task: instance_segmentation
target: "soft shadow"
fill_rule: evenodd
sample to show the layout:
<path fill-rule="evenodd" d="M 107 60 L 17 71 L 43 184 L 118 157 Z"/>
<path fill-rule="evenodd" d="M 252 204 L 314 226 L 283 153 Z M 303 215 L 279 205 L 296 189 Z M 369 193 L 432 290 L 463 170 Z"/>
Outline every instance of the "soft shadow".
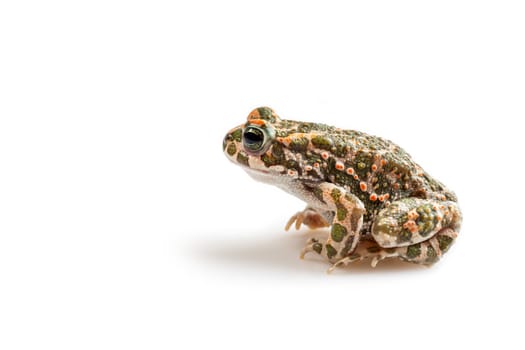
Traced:
<path fill-rule="evenodd" d="M 307 255 L 303 261 L 299 257 L 300 253 L 308 239 L 312 237 L 325 237 L 328 232 L 321 230 L 303 230 L 296 232 L 288 232 L 278 235 L 274 233 L 259 234 L 249 237 L 242 233 L 232 237 L 231 233 L 227 238 L 221 233 L 207 234 L 205 239 L 201 236 L 190 248 L 192 255 L 201 263 L 223 266 L 229 268 L 255 270 L 253 269 L 266 270 L 271 269 L 281 271 L 291 271 L 312 274 L 317 274 L 321 271 L 327 271 L 330 265 L 314 253 Z M 375 268 L 371 267 L 370 261 L 357 262 L 345 267 L 341 267 L 333 271 L 331 275 L 350 274 L 368 274 L 426 271 L 427 267 L 408 263 L 395 259 L 386 259 L 378 264 Z"/>

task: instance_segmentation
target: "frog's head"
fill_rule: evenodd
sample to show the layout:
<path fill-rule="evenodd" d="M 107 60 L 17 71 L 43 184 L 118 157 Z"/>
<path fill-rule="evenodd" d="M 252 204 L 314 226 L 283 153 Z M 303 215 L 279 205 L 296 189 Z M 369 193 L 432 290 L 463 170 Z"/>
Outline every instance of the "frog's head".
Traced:
<path fill-rule="evenodd" d="M 305 166 L 307 148 L 309 143 L 308 139 L 304 137 L 298 138 L 294 137 L 303 123 L 280 119 L 272 109 L 267 107 L 255 108 L 248 116 L 247 122 L 229 131 L 226 135 L 223 142 L 223 149 L 227 157 L 234 163 L 239 165 L 253 177 L 260 181 L 274 183 L 277 177 L 283 181 L 309 177 L 306 170 L 311 170 L 312 166 Z"/>

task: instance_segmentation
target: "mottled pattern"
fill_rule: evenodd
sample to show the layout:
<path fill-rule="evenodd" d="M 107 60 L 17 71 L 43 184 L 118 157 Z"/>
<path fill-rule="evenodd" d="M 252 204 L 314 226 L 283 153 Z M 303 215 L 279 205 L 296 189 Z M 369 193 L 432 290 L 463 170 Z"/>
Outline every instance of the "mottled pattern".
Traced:
<path fill-rule="evenodd" d="M 229 159 L 243 168 L 257 180 L 275 185 L 305 201 L 308 205 L 305 210 L 294 215 L 287 224 L 287 230 L 293 223 L 298 229 L 303 223 L 311 228 L 332 226 L 328 237 L 322 241 L 313 239 L 308 242 L 302 255 L 312 251 L 321 255 L 335 266 L 369 258 L 373 265 L 386 257 L 396 257 L 411 262 L 428 265 L 437 261 L 453 242 L 460 228 L 461 215 L 455 194 L 428 174 L 401 148 L 390 141 L 353 130 L 345 130 L 323 124 L 284 120 L 268 107 L 254 109 L 249 115 L 247 122 L 231 130 L 226 136 L 223 143 L 224 152 Z"/>

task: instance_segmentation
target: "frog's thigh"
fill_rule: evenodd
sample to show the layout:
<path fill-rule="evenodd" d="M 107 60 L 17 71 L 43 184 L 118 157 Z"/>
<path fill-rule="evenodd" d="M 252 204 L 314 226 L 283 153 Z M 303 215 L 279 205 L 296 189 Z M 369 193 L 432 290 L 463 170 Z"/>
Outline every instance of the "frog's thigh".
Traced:
<path fill-rule="evenodd" d="M 448 201 L 441 201 L 433 199 L 405 198 L 393 202 L 387 207 L 380 211 L 373 224 L 371 232 L 373 237 L 380 247 L 384 248 L 403 247 L 416 244 L 429 239 L 445 228 L 458 232 L 461 220 L 461 215 L 456 203 Z"/>

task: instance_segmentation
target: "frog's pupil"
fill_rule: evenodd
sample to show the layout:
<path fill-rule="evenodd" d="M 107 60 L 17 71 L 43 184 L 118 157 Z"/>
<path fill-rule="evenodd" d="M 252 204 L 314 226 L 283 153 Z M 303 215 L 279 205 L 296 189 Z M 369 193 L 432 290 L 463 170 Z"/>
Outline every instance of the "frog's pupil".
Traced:
<path fill-rule="evenodd" d="M 244 138 L 244 142 L 247 148 L 248 148 L 255 151 L 259 149 L 262 145 L 264 140 L 264 136 L 262 131 L 258 129 L 254 128 L 249 128 L 247 129 L 246 129 L 243 136 Z"/>

